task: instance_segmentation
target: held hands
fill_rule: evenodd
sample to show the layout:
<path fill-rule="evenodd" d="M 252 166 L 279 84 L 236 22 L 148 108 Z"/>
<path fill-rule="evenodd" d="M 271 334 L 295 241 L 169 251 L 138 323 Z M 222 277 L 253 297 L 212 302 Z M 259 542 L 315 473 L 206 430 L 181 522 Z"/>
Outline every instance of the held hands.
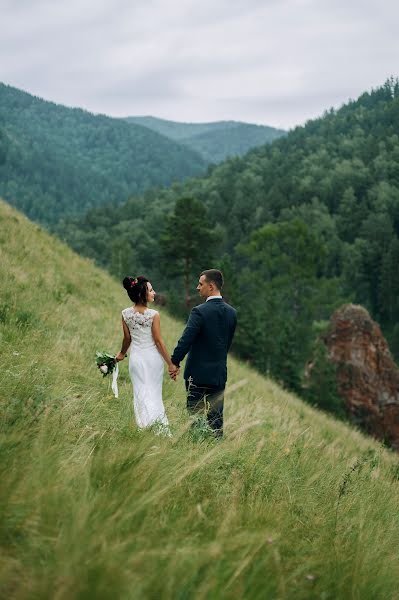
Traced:
<path fill-rule="evenodd" d="M 178 367 L 172 363 L 169 366 L 168 371 L 171 378 L 175 381 L 180 372 L 180 367 Z M 127 356 L 121 352 L 118 352 L 115 357 L 115 360 L 118 362 L 122 360 Z"/>
<path fill-rule="evenodd" d="M 178 374 L 179 376 L 180 368 L 175 365 L 172 363 L 169 367 L 168 369 L 170 377 L 175 381 L 176 381 Z"/>

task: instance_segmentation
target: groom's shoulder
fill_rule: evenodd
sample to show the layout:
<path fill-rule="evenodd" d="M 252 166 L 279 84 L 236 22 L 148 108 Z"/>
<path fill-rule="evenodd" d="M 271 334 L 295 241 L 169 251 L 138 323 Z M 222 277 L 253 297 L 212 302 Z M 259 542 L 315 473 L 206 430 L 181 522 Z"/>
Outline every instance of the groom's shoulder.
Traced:
<path fill-rule="evenodd" d="M 224 304 L 231 310 L 235 312 L 236 312 L 236 309 L 231 305 L 224 300 Z"/>
<path fill-rule="evenodd" d="M 236 309 L 232 306 L 223 298 L 223 304 L 227 309 L 233 313 L 236 313 Z"/>
<path fill-rule="evenodd" d="M 226 302 L 225 303 L 229 311 L 233 317 L 237 318 L 237 310 L 232 306 Z"/>

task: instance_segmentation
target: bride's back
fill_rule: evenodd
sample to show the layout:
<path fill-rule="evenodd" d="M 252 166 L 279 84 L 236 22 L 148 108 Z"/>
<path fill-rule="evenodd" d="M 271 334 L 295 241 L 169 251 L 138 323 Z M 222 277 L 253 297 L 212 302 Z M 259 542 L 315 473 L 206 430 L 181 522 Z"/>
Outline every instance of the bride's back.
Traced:
<path fill-rule="evenodd" d="M 130 335 L 131 335 L 132 347 L 141 349 L 156 348 L 152 333 L 152 325 L 153 317 L 157 312 L 156 310 L 147 308 L 143 313 L 138 312 L 132 307 L 128 307 L 122 311 L 123 318 L 129 329 Z"/>

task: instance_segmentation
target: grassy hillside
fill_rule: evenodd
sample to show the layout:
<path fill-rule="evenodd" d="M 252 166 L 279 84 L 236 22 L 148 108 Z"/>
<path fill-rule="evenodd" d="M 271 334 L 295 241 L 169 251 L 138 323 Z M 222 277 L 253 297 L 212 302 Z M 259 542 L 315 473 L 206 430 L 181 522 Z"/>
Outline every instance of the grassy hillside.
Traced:
<path fill-rule="evenodd" d="M 102 115 L 95 115 L 80 109 L 74 109 L 48 102 L 17 89 L 0 83 L 0 195 L 33 219 L 46 224 L 57 222 L 62 215 L 80 214 L 90 208 L 108 203 L 117 204 L 153 186 L 166 185 L 190 176 L 204 174 L 207 164 L 197 153 L 180 144 L 145 127 L 128 124 L 120 119 L 115 119 Z"/>
<path fill-rule="evenodd" d="M 270 142 L 284 135 L 285 131 L 271 127 L 234 121 L 223 121 L 207 123 L 181 123 L 148 116 L 146 117 L 127 117 L 128 122 L 145 126 L 174 140 L 181 142 L 202 156 L 209 163 L 219 163 L 231 156 L 241 156 L 253 148 Z"/>
<path fill-rule="evenodd" d="M 396 599 L 399 570 L 397 558 L 399 482 L 398 456 L 356 431 L 310 407 L 236 360 L 230 359 L 226 409 L 226 438 L 220 442 L 203 437 L 200 429 L 190 434 L 184 407 L 183 381 L 171 382 L 165 376 L 164 399 L 174 434 L 172 439 L 157 437 L 151 431 L 137 432 L 132 418 L 131 389 L 126 360 L 121 365 L 120 396 L 117 401 L 93 364 L 96 348 L 117 352 L 121 339 L 120 310 L 130 304 L 121 284 L 0 201 L 0 388 L 1 392 L 0 521 L 0 596 L 9 599 L 69 599 L 219 598 L 371 599 Z M 183 326 L 163 314 L 161 320 L 166 344 L 172 349 Z"/>

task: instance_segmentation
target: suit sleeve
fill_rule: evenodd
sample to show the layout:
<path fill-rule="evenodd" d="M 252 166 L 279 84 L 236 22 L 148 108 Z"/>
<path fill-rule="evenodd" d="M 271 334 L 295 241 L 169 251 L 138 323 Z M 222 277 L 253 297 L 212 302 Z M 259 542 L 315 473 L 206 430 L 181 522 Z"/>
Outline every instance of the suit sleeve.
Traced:
<path fill-rule="evenodd" d="M 229 333 L 229 337 L 228 341 L 227 352 L 230 349 L 235 331 L 237 323 L 237 313 L 235 312 L 231 327 Z"/>
<path fill-rule="evenodd" d="M 171 357 L 172 362 L 177 366 L 180 366 L 180 362 L 184 359 L 201 328 L 201 314 L 197 307 L 194 307 L 191 312 L 185 329 Z"/>

